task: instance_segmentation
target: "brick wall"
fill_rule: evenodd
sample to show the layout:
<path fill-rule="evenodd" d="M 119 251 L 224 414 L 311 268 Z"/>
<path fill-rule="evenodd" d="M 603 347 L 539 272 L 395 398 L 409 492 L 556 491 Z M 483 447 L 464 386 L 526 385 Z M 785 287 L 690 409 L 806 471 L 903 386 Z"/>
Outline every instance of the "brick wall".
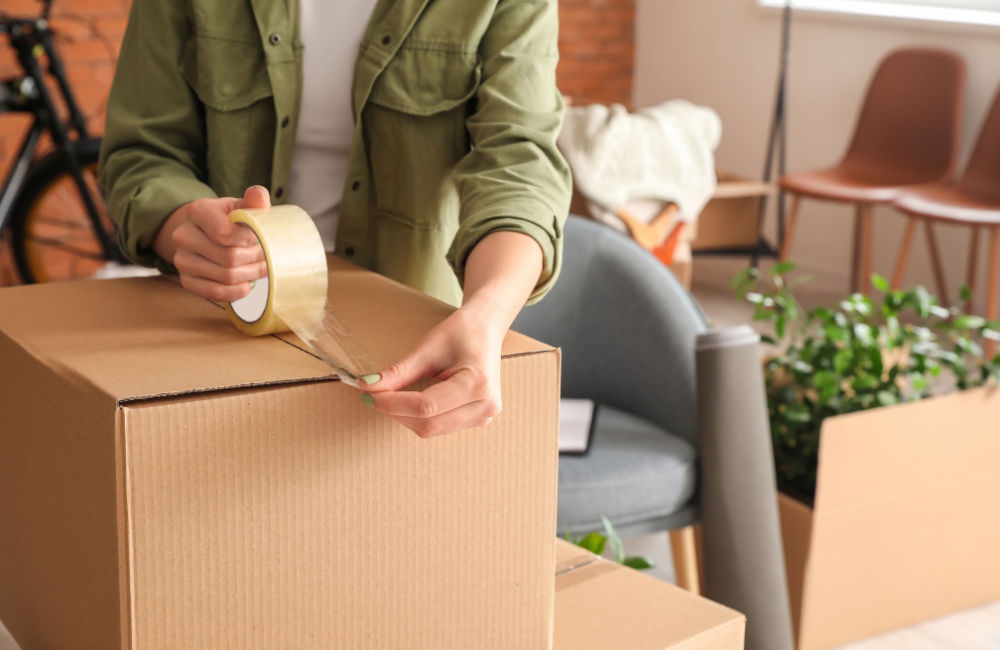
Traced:
<path fill-rule="evenodd" d="M 97 136 L 103 131 L 104 117 L 104 104 L 114 72 L 114 63 L 125 28 L 130 4 L 130 0 L 54 0 L 50 22 L 60 35 L 57 44 L 76 98 L 87 119 L 89 129 Z M 31 117 L 4 113 L 0 118 L 0 173 L 5 177 L 13 158 L 17 152 Z M 42 4 L 36 0 L 0 0 L 0 6 L 6 13 L 16 16 L 34 16 L 40 13 Z M 0 42 L 0 78 L 9 78 L 21 74 L 13 51 L 4 37 Z M 9 254 L 7 243 L 0 237 L 0 286 L 18 281 Z"/>
<path fill-rule="evenodd" d="M 560 61 L 557 73 L 558 84 L 563 94 L 569 96 L 576 105 L 595 103 L 609 104 L 618 103 L 631 106 L 633 85 L 635 0 L 560 0 Z"/>
<path fill-rule="evenodd" d="M 104 116 L 103 107 L 113 76 L 114 63 L 127 21 L 130 0 L 55 0 L 51 16 L 52 27 L 61 35 L 56 42 L 66 68 L 68 77 L 81 108 L 88 117 L 88 126 L 98 135 L 103 129 Z M 28 119 L 21 116 L 6 114 L 0 117 L 0 165 L 5 170 L 12 156 L 16 153 Z M 42 4 L 36 0 L 0 0 L 0 6 L 7 14 L 22 16 L 38 15 Z M 0 79 L 19 75 L 20 70 L 13 51 L 3 39 L 0 49 Z"/>
<path fill-rule="evenodd" d="M 631 104 L 633 75 L 635 0 L 560 0 L 560 45 L 561 57 L 557 73 L 559 88 L 577 105 L 592 103 L 616 103 Z M 51 23 L 63 36 L 57 43 L 77 99 L 88 118 L 88 127 L 96 134 L 102 133 L 104 118 L 103 106 L 113 75 L 113 61 L 126 25 L 130 0 L 54 0 Z M 0 114 L 0 173 L 5 175 L 29 121 L 24 116 Z M 37 15 L 42 4 L 36 0 L 0 0 L 0 8 L 11 15 Z M 18 64 L 5 40 L 0 43 L 0 79 L 18 74 Z M 7 258 L 5 242 L 0 239 L 0 287 L 16 280 Z"/>

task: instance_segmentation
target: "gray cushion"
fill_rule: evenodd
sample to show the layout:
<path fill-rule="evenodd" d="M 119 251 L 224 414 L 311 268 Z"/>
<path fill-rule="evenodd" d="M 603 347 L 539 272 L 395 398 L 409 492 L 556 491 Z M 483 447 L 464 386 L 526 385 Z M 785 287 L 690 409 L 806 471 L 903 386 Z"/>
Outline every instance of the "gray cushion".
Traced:
<path fill-rule="evenodd" d="M 681 509 L 693 496 L 696 484 L 696 452 L 691 444 L 645 420 L 600 404 L 588 454 L 580 456 L 560 455 L 559 477 L 558 526 L 559 533 L 601 530 L 600 515 L 606 516 L 616 527 L 669 515 Z"/>

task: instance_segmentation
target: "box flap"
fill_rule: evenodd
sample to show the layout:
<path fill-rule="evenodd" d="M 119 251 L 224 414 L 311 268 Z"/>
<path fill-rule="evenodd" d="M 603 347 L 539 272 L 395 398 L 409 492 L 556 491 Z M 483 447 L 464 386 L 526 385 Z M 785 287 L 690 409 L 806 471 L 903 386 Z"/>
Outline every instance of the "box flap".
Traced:
<path fill-rule="evenodd" d="M 60 375 L 90 384 L 119 401 L 155 396 L 289 382 L 335 379 L 329 367 L 308 351 L 294 334 L 250 338 L 237 332 L 220 306 L 189 294 L 171 277 L 88 281 L 15 287 L 0 290 L 0 331 Z M 452 308 L 395 282 L 335 258 L 330 258 L 330 298 L 340 315 L 380 364 L 388 365 L 408 353 L 431 328 L 449 315 Z M 552 349 L 513 332 L 504 340 L 504 357 Z"/>
<path fill-rule="evenodd" d="M 556 540 L 556 601 L 553 650 L 660 650 L 681 649 L 742 650 L 746 620 L 742 614 L 664 582 L 600 558 L 563 540 Z"/>
<path fill-rule="evenodd" d="M 823 421 L 815 509 L 828 513 L 838 510 L 855 508 L 876 500 L 899 498 L 903 495 L 926 493 L 930 487 L 956 482 L 969 482 L 978 477 L 1000 474 L 996 461 L 1000 456 L 1000 436 L 996 436 L 1000 414 L 1000 388 L 985 387 L 920 401 L 828 418 Z"/>

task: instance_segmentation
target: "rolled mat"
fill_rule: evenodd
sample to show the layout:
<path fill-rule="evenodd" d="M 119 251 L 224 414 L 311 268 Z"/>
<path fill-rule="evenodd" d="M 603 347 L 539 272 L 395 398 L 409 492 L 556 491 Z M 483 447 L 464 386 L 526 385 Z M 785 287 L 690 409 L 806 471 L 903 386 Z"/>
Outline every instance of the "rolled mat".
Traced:
<path fill-rule="evenodd" d="M 759 345 L 759 336 L 749 325 L 708 332 L 698 337 L 696 350 L 700 457 L 701 461 L 701 506 L 703 530 L 706 597 L 747 615 L 746 650 L 794 650 L 794 645 L 779 519 L 773 457 Z"/>

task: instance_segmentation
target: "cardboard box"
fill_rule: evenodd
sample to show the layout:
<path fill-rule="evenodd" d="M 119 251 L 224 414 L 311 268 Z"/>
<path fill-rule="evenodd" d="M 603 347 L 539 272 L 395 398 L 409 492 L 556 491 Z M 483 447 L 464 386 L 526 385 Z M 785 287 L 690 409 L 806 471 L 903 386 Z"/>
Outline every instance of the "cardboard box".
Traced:
<path fill-rule="evenodd" d="M 695 223 L 691 246 L 694 252 L 741 247 L 756 247 L 759 242 L 758 221 L 761 197 L 775 193 L 774 185 L 745 178 L 725 172 L 717 172 L 718 184 L 712 199 L 706 204 Z"/>
<path fill-rule="evenodd" d="M 358 390 L 342 384 L 292 334 L 251 339 L 236 332 L 221 307 L 190 295 L 166 277 L 17 287 L 0 290 L 0 618 L 24 649 L 239 650 L 398 648 L 436 650 L 448 648 L 549 649 L 552 635 L 554 544 L 556 515 L 559 352 L 515 333 L 509 334 L 502 349 L 503 412 L 487 427 L 425 441 L 360 402 Z M 372 273 L 334 261 L 329 286 L 341 315 L 381 364 L 404 356 L 451 308 Z"/>
<path fill-rule="evenodd" d="M 738 612 L 636 571 L 602 559 L 563 540 L 557 540 L 556 557 L 556 594 L 554 650 L 671 650 L 743 650 L 746 618 Z"/>
<path fill-rule="evenodd" d="M 823 650 L 1000 598 L 1000 389 L 976 389 L 918 402 L 828 418 L 822 427 L 816 500 L 813 509 L 785 495 L 778 496 L 793 618 L 796 624 L 799 650 Z"/>

